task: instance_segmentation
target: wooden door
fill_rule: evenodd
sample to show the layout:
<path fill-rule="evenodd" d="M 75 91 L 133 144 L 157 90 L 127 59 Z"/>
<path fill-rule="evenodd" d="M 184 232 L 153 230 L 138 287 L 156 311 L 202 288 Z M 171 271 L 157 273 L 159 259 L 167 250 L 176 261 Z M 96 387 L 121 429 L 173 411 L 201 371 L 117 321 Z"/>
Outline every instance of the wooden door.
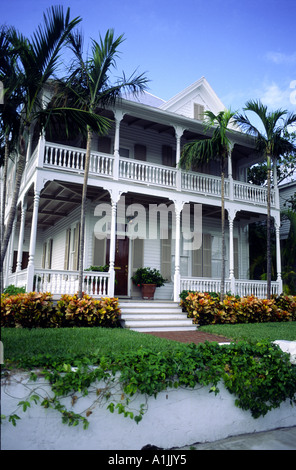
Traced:
<path fill-rule="evenodd" d="M 129 252 L 129 237 L 123 238 L 116 238 L 115 251 L 115 296 L 126 296 L 128 293 L 128 276 L 129 268 L 128 270 Z M 107 243 L 107 264 L 109 264 L 110 241 L 108 238 Z"/>

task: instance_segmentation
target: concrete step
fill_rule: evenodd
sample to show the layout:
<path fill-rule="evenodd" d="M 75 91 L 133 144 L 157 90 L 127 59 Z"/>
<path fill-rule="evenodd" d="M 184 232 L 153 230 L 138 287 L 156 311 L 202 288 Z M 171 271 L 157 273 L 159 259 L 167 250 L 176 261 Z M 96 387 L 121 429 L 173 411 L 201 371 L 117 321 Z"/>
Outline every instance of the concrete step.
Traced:
<path fill-rule="evenodd" d="M 136 331 L 148 332 L 151 331 L 192 331 L 196 330 L 196 326 L 192 324 L 192 320 L 187 318 L 187 314 L 183 312 L 178 303 L 172 302 L 140 301 L 123 301 L 118 303 L 121 310 L 121 321 L 123 327 Z"/>

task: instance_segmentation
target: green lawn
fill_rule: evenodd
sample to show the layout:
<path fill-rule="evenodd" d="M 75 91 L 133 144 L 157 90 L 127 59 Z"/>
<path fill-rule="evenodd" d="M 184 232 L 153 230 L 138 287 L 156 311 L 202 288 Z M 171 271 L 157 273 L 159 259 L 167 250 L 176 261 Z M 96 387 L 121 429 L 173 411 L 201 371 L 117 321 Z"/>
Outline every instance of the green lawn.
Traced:
<path fill-rule="evenodd" d="M 210 325 L 199 327 L 199 330 L 214 334 L 222 335 L 230 339 L 254 342 L 254 341 L 267 340 L 271 341 L 280 340 L 296 341 L 296 322 L 272 322 L 268 323 L 260 323 L 238 324 Z"/>
<path fill-rule="evenodd" d="M 88 328 L 34 329 L 19 329 L 1 328 L 1 338 L 4 348 L 4 359 L 16 360 L 23 359 L 31 361 L 34 357 L 47 355 L 58 360 L 72 361 L 76 358 L 83 357 L 101 356 L 110 353 L 134 351 L 141 348 L 151 349 L 155 351 L 172 350 L 182 347 L 186 348 L 186 344 L 181 344 L 176 342 L 158 338 L 148 334 L 140 333 L 124 329 Z M 221 335 L 233 340 L 240 340 L 252 342 L 264 340 L 296 340 L 296 322 L 281 323 L 242 324 L 228 325 L 212 325 L 200 327 L 200 331 L 205 331 L 215 334 Z"/>

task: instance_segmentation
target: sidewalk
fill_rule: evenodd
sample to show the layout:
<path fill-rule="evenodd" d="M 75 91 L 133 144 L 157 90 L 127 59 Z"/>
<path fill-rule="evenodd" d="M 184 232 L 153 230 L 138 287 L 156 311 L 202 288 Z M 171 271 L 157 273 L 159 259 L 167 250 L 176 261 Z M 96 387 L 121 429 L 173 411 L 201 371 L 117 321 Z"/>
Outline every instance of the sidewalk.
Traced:
<path fill-rule="evenodd" d="M 296 450 L 296 426 L 294 427 L 286 428 L 282 428 L 265 432 L 250 434 L 245 434 L 228 438 L 214 442 L 208 443 L 198 443 L 179 448 L 174 450 Z"/>

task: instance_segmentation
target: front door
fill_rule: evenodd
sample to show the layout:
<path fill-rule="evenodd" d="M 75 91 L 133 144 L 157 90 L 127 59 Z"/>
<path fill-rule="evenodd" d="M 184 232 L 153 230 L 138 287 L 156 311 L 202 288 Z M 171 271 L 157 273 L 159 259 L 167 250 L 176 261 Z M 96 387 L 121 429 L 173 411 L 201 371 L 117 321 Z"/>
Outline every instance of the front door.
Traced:
<path fill-rule="evenodd" d="M 128 271 L 129 249 L 129 237 L 121 238 L 116 238 L 115 251 L 115 296 L 126 296 L 128 293 Z M 108 238 L 107 243 L 107 265 L 109 262 L 109 255 L 110 241 Z"/>

